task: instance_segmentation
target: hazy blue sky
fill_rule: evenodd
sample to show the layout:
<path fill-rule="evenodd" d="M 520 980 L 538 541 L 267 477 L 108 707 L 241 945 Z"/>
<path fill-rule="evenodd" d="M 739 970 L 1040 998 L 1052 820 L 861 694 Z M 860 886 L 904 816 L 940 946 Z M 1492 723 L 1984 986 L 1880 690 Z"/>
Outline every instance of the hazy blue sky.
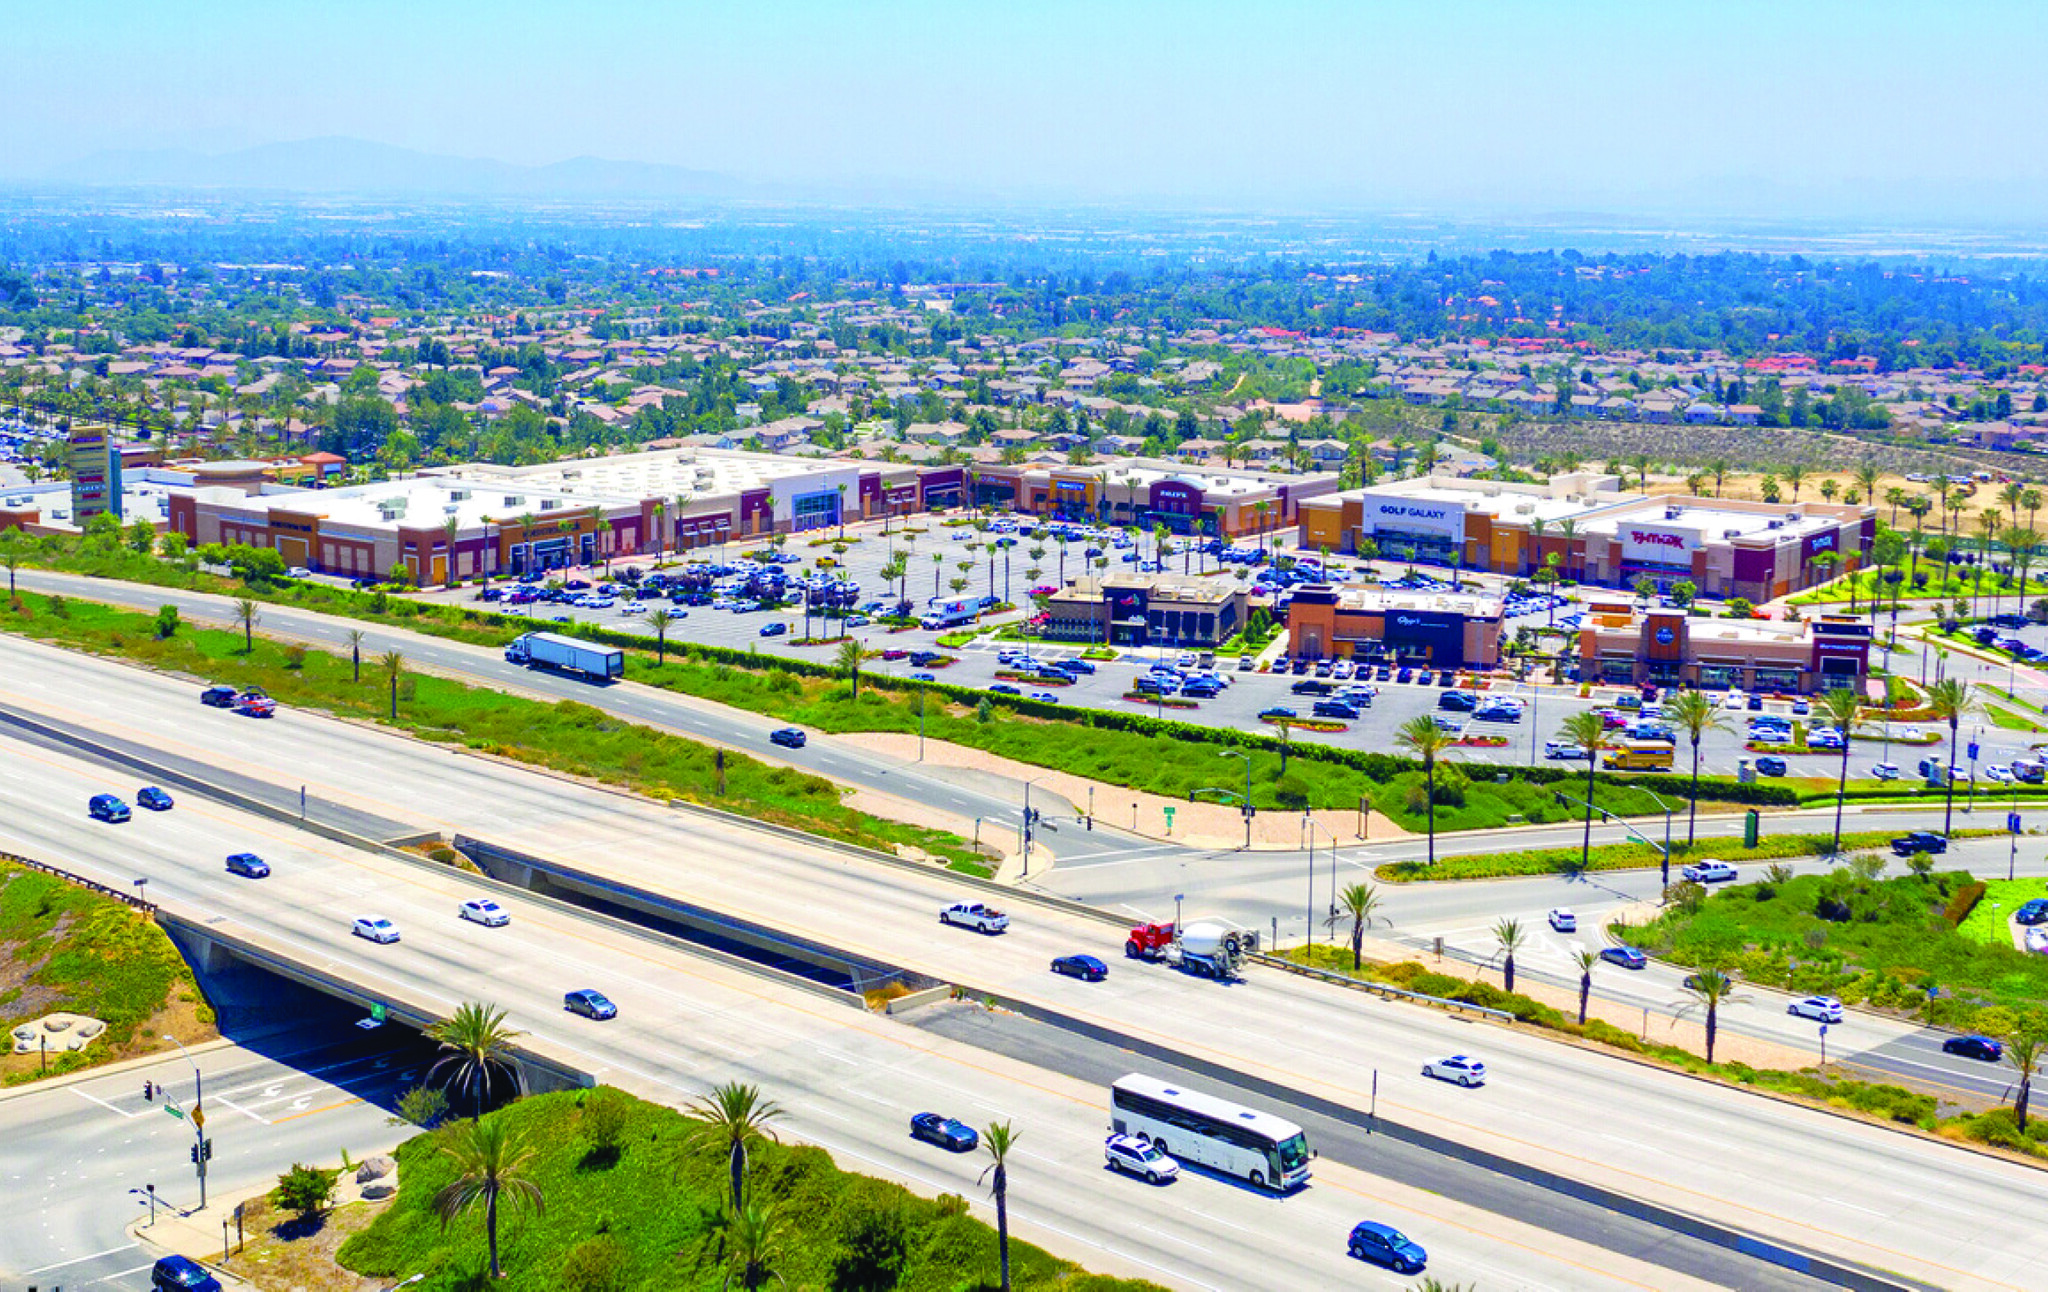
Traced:
<path fill-rule="evenodd" d="M 1058 0 L 732 0 L 726 3 L 217 0 L 73 0 L 11 8 L 0 98 L 0 174 L 26 177 L 98 149 L 194 147 L 209 151 L 330 134 L 534 164 L 586 153 L 803 182 L 869 177 L 1005 192 L 1286 204 L 1326 198 L 1368 205 L 1745 205 L 1842 208 L 1913 201 L 1998 218 L 2048 209 L 2048 152 L 2037 145 L 2048 95 L 2038 64 L 2048 45 L 2048 5 L 2038 0 L 1713 0 L 1416 0 L 1409 2 Z"/>

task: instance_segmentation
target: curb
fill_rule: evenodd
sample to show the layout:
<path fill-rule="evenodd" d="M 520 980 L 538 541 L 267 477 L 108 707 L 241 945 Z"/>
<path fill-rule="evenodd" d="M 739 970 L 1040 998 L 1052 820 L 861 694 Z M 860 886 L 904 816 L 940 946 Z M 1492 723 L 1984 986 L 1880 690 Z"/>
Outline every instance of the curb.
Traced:
<path fill-rule="evenodd" d="M 118 1075 L 180 1057 L 180 1052 L 174 1049 L 135 1057 L 107 1064 L 26 1082 L 0 1090 L 0 1103 L 44 1091 L 61 1088 L 104 1076 Z M 185 1053 L 196 1055 L 237 1046 L 239 1042 L 224 1036 L 185 1047 Z"/>

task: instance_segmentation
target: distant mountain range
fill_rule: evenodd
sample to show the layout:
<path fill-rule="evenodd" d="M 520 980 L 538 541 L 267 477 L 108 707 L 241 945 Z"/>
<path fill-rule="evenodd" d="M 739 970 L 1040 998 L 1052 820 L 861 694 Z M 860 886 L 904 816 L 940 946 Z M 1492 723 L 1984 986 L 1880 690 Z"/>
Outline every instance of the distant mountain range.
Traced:
<path fill-rule="evenodd" d="M 435 194 L 537 198 L 728 198 L 758 195 L 752 185 L 729 176 L 668 165 L 615 161 L 586 155 L 543 166 L 524 166 L 495 160 L 432 154 L 353 138 L 337 136 L 268 144 L 218 155 L 176 150 L 99 152 L 45 174 L 45 182 L 66 185 L 357 194 Z"/>

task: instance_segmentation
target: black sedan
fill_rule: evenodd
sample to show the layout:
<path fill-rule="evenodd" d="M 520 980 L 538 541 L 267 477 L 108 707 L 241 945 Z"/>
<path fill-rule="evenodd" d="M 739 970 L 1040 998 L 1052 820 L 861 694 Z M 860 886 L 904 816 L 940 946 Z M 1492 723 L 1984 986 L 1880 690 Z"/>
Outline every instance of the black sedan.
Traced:
<path fill-rule="evenodd" d="M 1943 1052 L 1997 1063 L 2003 1056 L 2003 1042 L 1981 1035 L 1964 1035 L 1949 1038 L 1943 1042 Z"/>
<path fill-rule="evenodd" d="M 955 1119 L 947 1118 L 933 1112 L 922 1112 L 912 1117 L 910 1132 L 912 1137 L 958 1153 L 971 1152 L 978 1146 L 979 1138 L 977 1130 Z"/>
<path fill-rule="evenodd" d="M 1084 954 L 1075 954 L 1059 957 L 1051 962 L 1052 973 L 1080 978 L 1085 981 L 1101 981 L 1106 978 L 1108 968 L 1105 962 L 1093 956 Z"/>
<path fill-rule="evenodd" d="M 173 801 L 170 795 L 154 786 L 143 788 L 137 792 L 136 800 L 138 805 L 153 811 L 165 811 L 173 808 Z"/>
<path fill-rule="evenodd" d="M 807 734 L 799 728 L 790 727 L 776 730 L 769 737 L 772 744 L 793 749 L 805 748 L 807 741 Z"/>

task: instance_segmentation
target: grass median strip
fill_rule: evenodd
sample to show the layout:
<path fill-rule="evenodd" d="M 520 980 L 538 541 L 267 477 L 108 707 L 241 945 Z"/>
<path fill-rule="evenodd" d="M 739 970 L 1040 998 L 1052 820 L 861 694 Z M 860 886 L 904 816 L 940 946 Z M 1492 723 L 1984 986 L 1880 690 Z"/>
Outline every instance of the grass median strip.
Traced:
<path fill-rule="evenodd" d="M 1582 852 L 1578 846 L 1441 857 L 1433 868 L 1420 859 L 1383 863 L 1374 870 L 1376 879 L 1398 883 L 1467 879 L 1487 879 L 1571 872 L 1580 868 Z M 1832 833 L 1763 836 L 1754 849 L 1744 847 L 1738 839 L 1701 839 L 1689 847 L 1681 840 L 1673 842 L 1672 859 L 1674 866 L 1698 856 L 1736 863 L 1824 855 L 1833 848 Z M 1587 870 L 1608 870 L 1656 868 L 1661 854 L 1657 847 L 1637 842 L 1594 846 L 1590 851 Z M 1844 832 L 1840 842 L 1843 851 L 1886 847 L 1899 831 Z M 2003 832 L 1983 829 L 1954 831 L 1954 838 L 1983 837 Z"/>
<path fill-rule="evenodd" d="M 280 702 L 388 725 L 427 740 L 453 743 L 669 799 L 682 799 L 829 838 L 892 852 L 899 843 L 924 851 L 970 873 L 990 873 L 980 855 L 956 835 L 879 818 L 844 806 L 838 787 L 826 779 L 732 753 L 721 754 L 710 746 L 625 721 L 578 701 L 545 702 L 400 669 L 394 720 L 390 678 L 375 659 L 366 658 L 358 681 L 350 658 L 261 638 L 245 653 L 243 633 L 181 626 L 170 637 L 158 637 L 155 618 L 82 600 L 23 594 L 0 611 L 0 628 L 35 638 L 243 687 L 259 686 Z"/>

